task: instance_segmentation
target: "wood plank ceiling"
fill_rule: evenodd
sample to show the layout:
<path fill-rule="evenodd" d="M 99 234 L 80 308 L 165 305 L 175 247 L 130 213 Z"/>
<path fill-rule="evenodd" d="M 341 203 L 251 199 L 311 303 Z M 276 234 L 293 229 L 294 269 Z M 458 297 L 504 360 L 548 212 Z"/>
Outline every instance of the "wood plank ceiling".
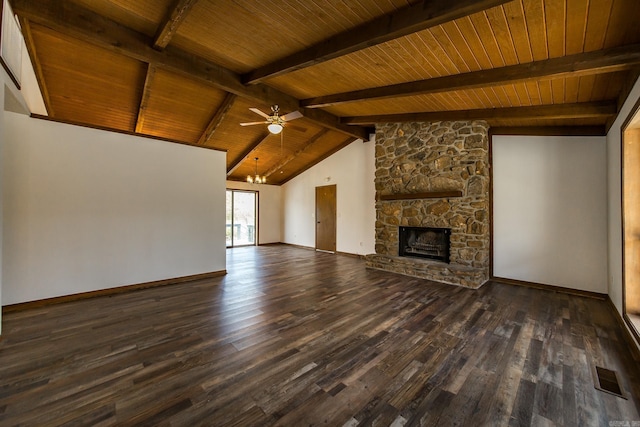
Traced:
<path fill-rule="evenodd" d="M 157 137 L 226 151 L 228 179 L 241 180 L 255 171 L 255 157 L 259 157 L 258 171 L 274 184 L 282 184 L 359 137 L 367 140 L 375 122 L 472 119 L 486 119 L 492 127 L 515 132 L 519 129 L 544 133 L 604 133 L 640 71 L 640 2 L 636 0 L 284 0 L 10 0 L 14 11 L 18 15 L 50 117 L 58 120 Z M 262 120 L 249 107 L 267 112 L 277 103 L 283 113 L 299 110 L 304 117 L 286 125 L 282 136 L 271 135 L 263 125 L 242 127 L 238 123 Z"/>

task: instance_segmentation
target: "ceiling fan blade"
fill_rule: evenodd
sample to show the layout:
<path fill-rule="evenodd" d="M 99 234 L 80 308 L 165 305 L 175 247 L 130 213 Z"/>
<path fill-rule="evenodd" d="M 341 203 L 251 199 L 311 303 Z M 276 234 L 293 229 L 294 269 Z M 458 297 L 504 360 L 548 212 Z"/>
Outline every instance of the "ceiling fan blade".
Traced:
<path fill-rule="evenodd" d="M 241 126 L 248 126 L 261 124 L 265 124 L 270 123 L 266 121 L 262 121 L 260 122 L 252 122 L 240 123 Z"/>
<path fill-rule="evenodd" d="M 268 118 L 269 116 L 269 115 L 256 108 L 249 108 L 250 110 L 251 111 L 265 118 Z"/>
<path fill-rule="evenodd" d="M 285 121 L 289 121 L 297 119 L 303 117 L 303 114 L 298 111 L 294 111 L 294 112 L 289 113 L 282 116 L 281 115 L 281 119 Z"/>

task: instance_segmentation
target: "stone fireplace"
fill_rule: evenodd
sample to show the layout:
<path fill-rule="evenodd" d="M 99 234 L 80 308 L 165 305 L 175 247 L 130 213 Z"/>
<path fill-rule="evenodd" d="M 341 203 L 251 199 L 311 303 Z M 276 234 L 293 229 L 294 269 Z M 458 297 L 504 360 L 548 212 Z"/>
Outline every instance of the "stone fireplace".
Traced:
<path fill-rule="evenodd" d="M 376 253 L 367 256 L 367 267 L 473 288 L 478 288 L 489 279 L 489 249 L 490 241 L 489 210 L 489 178 L 488 125 L 485 121 L 381 124 L 376 127 L 376 172 L 375 176 L 376 198 Z M 447 230 L 449 243 L 448 260 L 440 256 L 402 256 L 400 236 L 401 227 L 420 229 Z M 431 236 L 424 236 L 421 243 L 424 252 L 433 252 Z M 421 251 L 415 248 L 410 251 Z"/>

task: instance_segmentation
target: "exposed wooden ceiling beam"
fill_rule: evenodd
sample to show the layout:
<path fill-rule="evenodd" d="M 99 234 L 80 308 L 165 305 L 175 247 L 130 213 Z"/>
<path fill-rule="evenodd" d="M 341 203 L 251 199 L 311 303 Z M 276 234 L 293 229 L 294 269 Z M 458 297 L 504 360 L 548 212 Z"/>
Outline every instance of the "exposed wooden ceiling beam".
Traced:
<path fill-rule="evenodd" d="M 268 139 L 271 134 L 267 133 L 263 134 L 252 143 L 247 148 L 233 163 L 227 170 L 227 176 L 230 176 L 242 163 L 246 159 L 264 142 Z"/>
<path fill-rule="evenodd" d="M 363 127 L 341 125 L 339 117 L 323 111 L 300 108 L 298 99 L 292 96 L 265 85 L 244 86 L 239 75 L 215 63 L 181 50 L 169 47 L 162 51 L 153 50 L 150 38 L 82 7 L 68 0 L 12 0 L 13 11 L 18 15 L 66 35 L 86 41 L 106 49 L 200 81 L 244 98 L 267 104 L 278 104 L 284 110 L 299 110 L 305 117 L 321 126 L 365 140 L 369 139 L 369 130 Z"/>
<path fill-rule="evenodd" d="M 132 136 L 141 136 L 134 132 L 127 130 L 83 122 L 74 121 L 74 120 L 61 119 L 49 116 L 45 116 L 35 113 L 31 113 L 30 117 L 32 118 L 49 121 L 87 128 L 100 130 L 108 132 Z M 191 143 L 175 139 L 146 134 L 144 137 L 148 139 L 152 139 L 162 141 L 193 147 L 194 145 Z M 203 146 L 197 148 L 221 152 L 226 152 L 226 150 L 212 147 Z"/>
<path fill-rule="evenodd" d="M 617 110 L 616 102 L 612 101 L 565 104 L 546 105 L 522 107 L 444 111 L 398 114 L 368 116 L 348 117 L 342 117 L 343 123 L 367 125 L 378 123 L 413 122 L 425 122 L 451 120 L 485 120 L 508 119 L 555 119 L 578 118 L 608 117 L 616 114 Z"/>
<path fill-rule="evenodd" d="M 640 65 L 632 69 L 628 72 L 626 80 L 623 85 L 617 97 L 618 113 L 617 115 L 612 117 L 607 121 L 606 127 L 607 133 L 613 125 L 617 118 L 618 114 L 622 111 L 622 107 L 626 101 L 632 90 L 636 82 L 640 76 Z"/>
<path fill-rule="evenodd" d="M 192 7 L 199 0 L 177 0 L 169 11 L 163 22 L 159 27 L 155 37 L 154 38 L 153 47 L 156 49 L 161 50 L 165 48 L 173 37 L 178 28 L 188 14 Z"/>
<path fill-rule="evenodd" d="M 606 136 L 606 129 L 604 125 L 596 126 L 528 126 L 506 127 L 491 127 L 489 131 L 491 135 L 508 135 L 531 136 Z"/>
<path fill-rule="evenodd" d="M 304 146 L 286 158 L 277 163 L 276 165 L 263 174 L 268 177 L 277 171 L 280 170 L 289 163 L 301 154 L 307 150 L 323 136 L 328 133 L 328 129 L 322 129 L 314 135 L 306 142 Z"/>
<path fill-rule="evenodd" d="M 219 126 L 237 98 L 237 96 L 228 92 L 221 104 L 216 111 L 213 116 L 197 143 L 199 145 L 204 145 L 213 135 Z"/>
<path fill-rule="evenodd" d="M 144 125 L 145 116 L 148 106 L 149 99 L 151 94 L 151 88 L 155 74 L 156 68 L 152 64 L 148 64 L 147 72 L 145 80 L 143 92 L 136 121 L 135 132 L 137 133 L 141 133 Z"/>
<path fill-rule="evenodd" d="M 426 29 L 506 3 L 512 0 L 425 0 L 417 4 L 403 8 L 391 13 L 372 20 L 357 27 L 345 31 L 318 43 L 308 48 L 261 67 L 244 76 L 245 83 L 252 84 L 259 83 L 266 79 L 314 65 L 369 47 L 373 46 Z"/>
<path fill-rule="evenodd" d="M 549 79 L 567 76 L 578 76 L 617 71 L 631 68 L 640 63 L 640 44 L 625 46 L 577 54 L 528 63 L 447 76 L 387 86 L 334 94 L 301 100 L 301 106 L 309 108 L 324 107 L 351 102 L 435 93 L 483 87 L 521 82 L 533 79 L 545 78 Z"/>

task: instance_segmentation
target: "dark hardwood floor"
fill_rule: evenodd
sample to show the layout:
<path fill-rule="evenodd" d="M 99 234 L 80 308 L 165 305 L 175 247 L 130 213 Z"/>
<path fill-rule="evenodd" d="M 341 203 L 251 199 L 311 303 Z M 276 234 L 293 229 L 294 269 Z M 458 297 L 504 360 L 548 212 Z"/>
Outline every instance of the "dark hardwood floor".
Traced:
<path fill-rule="evenodd" d="M 632 357 L 608 304 L 604 301 L 509 285 L 489 284 L 476 291 L 366 269 L 360 259 L 284 246 L 229 249 L 225 277 L 61 304 L 5 314 L 0 353 L 0 425 L 91 425 L 261 426 L 354 425 L 587 426 L 640 425 L 640 363 Z M 594 364 L 616 371 L 628 400 L 596 389 L 592 371 Z"/>

